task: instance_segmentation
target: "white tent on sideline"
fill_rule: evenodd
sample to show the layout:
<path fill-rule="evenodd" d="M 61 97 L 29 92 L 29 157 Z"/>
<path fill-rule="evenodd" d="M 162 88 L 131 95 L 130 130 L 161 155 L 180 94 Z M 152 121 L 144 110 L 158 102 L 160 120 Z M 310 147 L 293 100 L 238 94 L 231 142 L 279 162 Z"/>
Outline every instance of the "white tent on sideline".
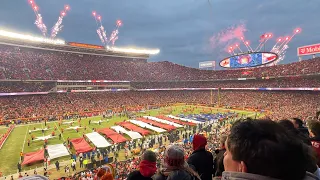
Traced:
<path fill-rule="evenodd" d="M 57 144 L 55 145 L 48 145 L 47 148 L 49 156 L 51 160 L 57 158 L 70 155 L 70 153 L 69 153 L 67 148 L 62 144 Z"/>
<path fill-rule="evenodd" d="M 111 145 L 103 136 L 96 132 L 92 132 L 92 133 L 85 134 L 86 137 L 98 148 L 102 148 L 107 147 Z"/>

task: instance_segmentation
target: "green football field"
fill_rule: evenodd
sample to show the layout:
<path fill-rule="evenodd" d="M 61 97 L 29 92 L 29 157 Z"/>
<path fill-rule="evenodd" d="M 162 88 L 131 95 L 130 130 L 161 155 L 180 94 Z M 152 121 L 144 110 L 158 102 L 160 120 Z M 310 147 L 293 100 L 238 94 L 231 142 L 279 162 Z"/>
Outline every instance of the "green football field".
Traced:
<path fill-rule="evenodd" d="M 21 151 L 25 153 L 32 152 L 43 148 L 43 141 L 31 141 L 31 135 L 34 135 L 35 137 L 46 136 L 51 134 L 55 127 L 58 129 L 55 132 L 56 135 L 55 138 L 47 140 L 49 145 L 60 144 L 64 142 L 69 138 L 71 139 L 80 137 L 84 134 L 92 132 L 93 128 L 99 129 L 112 126 L 116 123 L 128 119 L 128 117 L 123 117 L 115 116 L 111 118 L 108 122 L 102 122 L 101 125 L 91 123 L 89 126 L 89 120 L 94 121 L 102 119 L 101 115 L 96 117 L 82 118 L 80 123 L 82 127 L 87 126 L 86 130 L 80 128 L 78 133 L 76 130 L 66 130 L 69 126 L 68 124 L 64 124 L 59 127 L 58 122 L 47 122 L 47 128 L 49 125 L 49 130 L 45 131 L 43 135 L 41 131 L 29 133 L 29 130 L 33 130 L 35 128 L 39 128 L 41 129 L 45 127 L 44 122 L 35 124 L 29 124 L 16 126 L 0 151 L 0 171 L 5 175 L 11 174 L 17 172 L 17 164 L 20 160 L 20 153 Z M 135 115 L 148 115 L 152 116 L 172 114 L 172 115 L 183 114 L 193 114 L 210 113 L 225 112 L 229 110 L 218 108 L 204 107 L 185 105 L 176 105 L 178 106 L 165 107 L 148 111 L 142 113 L 138 113 Z M 230 111 L 252 117 L 256 116 L 256 112 L 233 110 Z M 43 163 L 38 163 L 31 165 L 27 166 L 23 166 L 22 170 L 27 170 L 32 169 L 43 166 Z M 62 161 L 70 159 L 70 155 L 66 157 L 58 158 L 57 160 Z M 6 131 L 6 127 L 0 127 L 0 135 Z M 63 127 L 62 139 L 60 141 L 58 136 L 61 132 L 60 131 Z M 79 123 L 76 119 L 72 126 L 79 126 Z M 27 143 L 28 138 L 31 142 L 29 147 Z M 258 114 L 258 116 L 262 116 L 264 114 Z M 194 108 L 194 111 L 189 110 Z M 129 138 L 128 135 L 124 137 Z M 50 162 L 56 161 L 55 159 Z"/>

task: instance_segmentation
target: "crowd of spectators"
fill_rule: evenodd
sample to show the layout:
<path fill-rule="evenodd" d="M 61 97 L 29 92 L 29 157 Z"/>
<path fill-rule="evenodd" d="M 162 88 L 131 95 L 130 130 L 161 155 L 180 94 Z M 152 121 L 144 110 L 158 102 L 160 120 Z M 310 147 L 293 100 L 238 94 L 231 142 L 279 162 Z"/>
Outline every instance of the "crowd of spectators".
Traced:
<path fill-rule="evenodd" d="M 216 81 L 184 81 L 162 82 L 130 82 L 132 88 L 139 89 L 149 89 L 172 88 L 286 88 L 303 87 L 305 88 L 320 87 L 320 78 L 318 77 L 307 78 L 297 77 L 291 78 L 279 78 L 275 79 L 253 80 L 248 80 Z"/>
<path fill-rule="evenodd" d="M 319 93 L 315 92 L 288 92 L 282 91 L 283 92 L 272 91 L 265 92 L 257 91 L 225 91 L 221 93 L 221 104 L 226 106 L 237 107 L 251 107 L 262 110 L 269 110 L 270 114 L 268 115 L 271 119 L 276 120 L 293 117 L 306 118 L 309 116 L 314 114 L 320 107 L 320 100 Z"/>
<path fill-rule="evenodd" d="M 56 116 L 68 113 L 90 111 L 97 111 L 102 112 L 113 108 L 135 106 L 160 105 L 165 105 L 175 103 L 211 104 L 211 98 L 213 104 L 222 106 L 238 108 L 246 108 L 248 107 L 263 110 L 268 110 L 272 113 L 267 114 L 274 119 L 280 119 L 290 117 L 296 117 L 305 118 L 320 108 L 320 97 L 318 92 L 298 91 L 291 91 L 287 92 L 283 91 L 220 91 L 219 95 L 217 90 L 212 93 L 212 97 L 210 91 L 158 91 L 144 92 L 131 91 L 127 92 L 114 92 L 92 93 L 65 93 L 44 95 L 28 96 L 0 97 L 0 116 L 3 120 L 24 118 Z"/>
<path fill-rule="evenodd" d="M 66 82 L 64 83 L 58 82 L 56 87 L 56 82 L 27 81 L 4 81 L 0 82 L 0 93 L 28 92 L 47 92 L 57 87 L 57 91 L 60 90 L 76 90 L 83 89 L 81 90 L 94 89 L 108 89 L 113 88 L 126 89 L 130 88 L 137 89 L 152 89 L 175 88 L 320 88 L 320 79 L 319 75 L 314 77 L 306 77 L 278 78 L 274 79 L 252 80 L 241 80 L 209 81 L 180 81 L 164 82 L 166 81 L 158 82 L 141 82 L 119 83 L 114 82 L 112 83 L 93 83 L 71 82 Z"/>
<path fill-rule="evenodd" d="M 0 45 L 0 79 L 15 79 L 50 80 L 80 80 L 93 79 L 116 80 L 143 81 L 157 81 L 180 80 L 206 80 L 225 79 L 245 77 L 257 77 L 280 76 L 294 75 L 315 74 L 320 72 L 320 63 L 319 58 L 283 65 L 279 65 L 270 67 L 262 67 L 250 69 L 224 70 L 217 71 L 201 70 L 195 68 L 191 68 L 172 63 L 167 61 L 161 62 L 150 62 L 134 61 L 133 58 L 107 57 L 92 55 L 57 52 L 47 50 L 33 49 L 3 45 Z"/>
<path fill-rule="evenodd" d="M 304 78 L 300 77 L 286 78 L 269 79 L 259 80 L 248 80 L 242 81 L 238 80 L 218 81 L 192 81 L 154 82 L 137 82 L 125 83 L 91 83 L 69 82 L 61 83 L 59 82 L 57 87 L 55 82 L 28 81 L 20 82 L 22 81 L 4 81 L 0 82 L 0 93 L 30 92 L 47 92 L 51 90 L 55 90 L 55 86 L 58 90 L 76 90 L 83 89 L 81 90 L 94 89 L 108 89 L 113 88 L 126 89 L 130 88 L 137 89 L 152 89 L 175 88 L 320 88 L 320 79 L 317 75 L 316 77 L 312 77 Z"/>

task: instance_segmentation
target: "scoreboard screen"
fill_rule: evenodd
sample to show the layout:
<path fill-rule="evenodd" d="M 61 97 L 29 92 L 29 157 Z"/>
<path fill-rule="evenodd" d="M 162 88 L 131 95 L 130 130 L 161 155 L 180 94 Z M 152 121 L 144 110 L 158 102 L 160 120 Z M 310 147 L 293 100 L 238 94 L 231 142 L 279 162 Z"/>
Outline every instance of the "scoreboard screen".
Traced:
<path fill-rule="evenodd" d="M 240 68 L 253 67 L 262 65 L 270 63 L 278 59 L 278 55 L 274 53 L 270 52 L 252 52 L 254 53 L 249 53 L 238 55 L 232 56 L 222 60 L 221 62 L 220 60 L 220 66 L 226 68 Z"/>

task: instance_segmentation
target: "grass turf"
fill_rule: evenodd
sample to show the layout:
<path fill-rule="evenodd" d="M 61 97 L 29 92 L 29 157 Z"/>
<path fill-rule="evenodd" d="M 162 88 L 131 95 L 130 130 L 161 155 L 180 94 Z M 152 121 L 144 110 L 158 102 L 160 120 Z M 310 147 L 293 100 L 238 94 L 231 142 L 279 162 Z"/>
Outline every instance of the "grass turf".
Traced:
<path fill-rule="evenodd" d="M 47 128 L 49 125 L 49 130 L 45 131 L 43 135 L 41 131 L 29 133 L 28 131 L 37 128 L 41 129 L 45 127 L 44 122 L 36 124 L 28 124 L 16 127 L 13 131 L 0 151 L 0 171 L 5 175 L 17 172 L 17 164 L 20 160 L 19 153 L 23 150 L 24 153 L 32 152 L 41 149 L 43 146 L 43 141 L 34 141 L 30 143 L 29 147 L 27 143 L 28 138 L 31 142 L 31 135 L 34 135 L 36 137 L 50 135 L 54 131 L 54 127 L 58 127 L 54 134 L 56 134 L 55 138 L 47 140 L 49 145 L 60 144 L 67 140 L 68 136 L 71 139 L 80 137 L 84 134 L 92 132 L 93 128 L 99 129 L 112 126 L 116 123 L 128 119 L 127 117 L 114 116 L 107 122 L 102 122 L 101 125 L 91 123 L 89 126 L 89 120 L 96 121 L 102 119 L 101 115 L 96 117 L 84 118 L 80 121 L 81 127 L 87 126 L 86 130 L 83 128 L 79 129 L 78 133 L 74 130 L 65 130 L 71 125 L 65 124 L 61 125 L 61 127 L 58 126 L 58 122 L 47 122 Z M 148 115 L 153 116 L 171 114 L 173 115 L 186 114 L 215 113 L 229 111 L 229 110 L 218 108 L 204 107 L 189 105 L 179 105 L 177 106 L 165 107 L 148 111 L 141 113 L 137 113 L 138 116 L 143 115 Z M 244 115 L 254 117 L 256 113 L 248 111 L 230 110 Z M 41 163 L 37 163 L 27 166 L 23 166 L 23 170 L 33 169 L 37 167 L 41 167 L 44 165 Z M 56 159 L 50 162 L 53 163 L 57 160 L 62 161 L 67 160 L 71 157 L 69 156 Z M 61 141 L 58 136 L 62 127 L 64 130 Z M 79 126 L 79 123 L 76 119 L 72 126 Z M 5 128 L 0 128 L 0 134 L 6 130 Z M 264 115 L 262 114 L 258 114 L 258 117 Z"/>

